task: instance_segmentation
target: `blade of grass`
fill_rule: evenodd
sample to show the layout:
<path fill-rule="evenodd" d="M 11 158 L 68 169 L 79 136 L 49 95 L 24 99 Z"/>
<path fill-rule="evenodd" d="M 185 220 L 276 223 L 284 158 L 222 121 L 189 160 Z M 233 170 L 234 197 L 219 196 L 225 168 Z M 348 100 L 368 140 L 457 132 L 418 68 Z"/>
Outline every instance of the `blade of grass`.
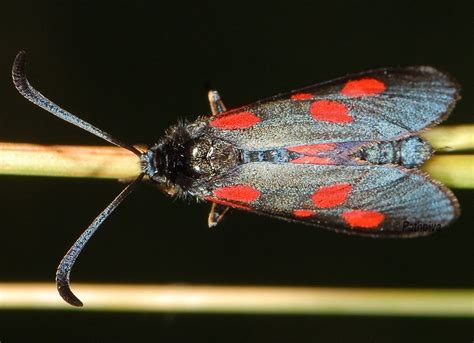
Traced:
<path fill-rule="evenodd" d="M 431 143 L 434 149 L 441 150 L 455 151 L 470 150 L 474 150 L 474 125 L 470 124 L 466 124 L 464 125 L 445 125 L 436 127 L 423 133 L 422 137 Z"/>
<path fill-rule="evenodd" d="M 84 301 L 86 307 L 79 309 L 68 305 L 58 295 L 54 284 L 38 283 L 0 283 L 0 309 L 51 310 L 102 311 L 156 312 L 223 313 L 292 315 L 346 315 L 451 317 L 474 317 L 472 302 L 474 298 L 474 290 L 446 289 L 385 289 L 297 287 L 229 286 L 169 286 L 147 285 L 109 285 L 75 284 L 74 288 Z"/>
<path fill-rule="evenodd" d="M 474 155 L 438 155 L 429 160 L 423 165 L 423 169 L 431 175 L 435 179 L 440 181 L 448 187 L 466 189 L 474 189 Z"/>
<path fill-rule="evenodd" d="M 139 161 L 133 154 L 124 149 L 115 147 L 91 146 L 70 146 L 54 145 L 50 146 L 30 144 L 12 143 L 0 143 L 0 174 L 9 175 L 51 176 L 62 177 L 102 178 L 111 179 L 131 179 L 137 176 L 140 171 Z M 424 167 L 432 176 L 450 187 L 463 188 L 474 188 L 474 155 L 435 155 Z M 422 135 L 428 139 L 435 149 L 453 151 L 467 149 L 474 149 L 474 125 L 446 126 L 433 129 Z"/>
<path fill-rule="evenodd" d="M 134 178 L 140 173 L 140 166 L 139 161 L 135 155 L 124 149 L 116 147 L 105 146 L 87 146 L 43 145 L 0 142 L 0 174 L 11 175 L 40 176 L 68 177 L 91 178 L 123 179 Z"/>

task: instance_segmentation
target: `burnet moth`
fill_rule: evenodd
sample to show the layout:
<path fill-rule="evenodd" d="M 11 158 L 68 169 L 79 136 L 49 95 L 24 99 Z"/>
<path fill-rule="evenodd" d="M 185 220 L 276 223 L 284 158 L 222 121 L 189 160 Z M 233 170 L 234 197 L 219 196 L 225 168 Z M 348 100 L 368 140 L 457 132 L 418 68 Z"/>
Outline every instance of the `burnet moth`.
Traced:
<path fill-rule="evenodd" d="M 145 176 L 170 196 L 189 197 L 212 203 L 208 221 L 210 227 L 217 225 L 232 207 L 289 221 L 321 227 L 344 233 L 376 237 L 408 237 L 423 236 L 446 227 L 458 217 L 460 210 L 457 200 L 450 190 L 418 169 L 433 154 L 430 145 L 418 136 L 420 132 L 436 125 L 447 118 L 459 97 L 459 86 L 449 75 L 427 66 L 377 69 L 347 76 L 262 100 L 228 111 L 216 91 L 208 92 L 212 115 L 198 118 L 193 122 L 179 124 L 170 128 L 158 142 L 143 152 L 132 146 L 124 143 L 54 104 L 30 85 L 25 74 L 25 52 L 19 52 L 14 61 L 12 73 L 14 85 L 25 98 L 56 116 L 137 155 L 141 164 L 141 174 L 118 195 L 96 218 L 73 245 L 59 264 L 56 277 L 58 291 L 65 301 L 74 306 L 82 306 L 82 302 L 71 292 L 69 279 L 72 266 L 86 243 L 102 223 Z"/>

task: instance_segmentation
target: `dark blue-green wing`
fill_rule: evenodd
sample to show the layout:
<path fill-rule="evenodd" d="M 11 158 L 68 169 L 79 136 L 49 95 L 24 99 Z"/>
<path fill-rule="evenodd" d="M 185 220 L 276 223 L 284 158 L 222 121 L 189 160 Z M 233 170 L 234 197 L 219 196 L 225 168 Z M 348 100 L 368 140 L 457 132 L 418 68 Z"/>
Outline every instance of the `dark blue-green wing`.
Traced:
<path fill-rule="evenodd" d="M 263 149 L 313 143 L 338 142 L 380 141 L 395 140 L 414 135 L 422 129 L 436 125 L 448 116 L 459 96 L 459 86 L 450 76 L 431 67 L 419 67 L 389 68 L 370 71 L 351 75 L 259 101 L 252 104 L 225 112 L 209 120 L 212 134 L 247 149 Z"/>

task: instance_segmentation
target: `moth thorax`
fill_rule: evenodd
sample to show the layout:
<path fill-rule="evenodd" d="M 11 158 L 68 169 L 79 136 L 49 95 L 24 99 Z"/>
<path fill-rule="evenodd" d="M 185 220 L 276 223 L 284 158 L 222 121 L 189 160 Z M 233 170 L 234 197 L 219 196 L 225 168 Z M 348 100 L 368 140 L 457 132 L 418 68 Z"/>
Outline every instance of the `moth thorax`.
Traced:
<path fill-rule="evenodd" d="M 432 153 L 432 148 L 427 142 L 416 136 L 396 141 L 376 142 L 361 148 L 355 155 L 357 157 L 370 163 L 379 165 L 388 164 L 396 164 L 408 168 L 415 168 L 421 166 L 425 161 L 431 157 Z"/>
<path fill-rule="evenodd" d="M 221 140 L 214 140 L 204 136 L 201 137 L 190 142 L 187 154 L 187 159 L 188 167 L 192 172 L 201 177 L 213 177 L 234 168 L 240 163 L 240 151 L 231 144 Z"/>
<path fill-rule="evenodd" d="M 218 140 L 213 140 L 203 135 L 196 138 L 177 139 L 172 136 L 150 148 L 147 152 L 146 156 L 142 157 L 142 170 L 154 181 L 158 183 L 165 183 L 172 186 L 178 186 L 184 190 L 189 189 L 193 184 L 213 178 L 234 168 L 240 163 L 240 150 L 226 142 Z"/>

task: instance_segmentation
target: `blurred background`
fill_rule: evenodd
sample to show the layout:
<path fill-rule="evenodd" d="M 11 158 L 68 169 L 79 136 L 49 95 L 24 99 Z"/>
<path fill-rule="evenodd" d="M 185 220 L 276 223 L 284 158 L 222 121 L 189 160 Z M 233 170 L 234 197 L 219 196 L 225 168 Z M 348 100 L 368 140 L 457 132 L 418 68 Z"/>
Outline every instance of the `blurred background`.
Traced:
<path fill-rule="evenodd" d="M 328 1 L 246 2 L 200 1 L 189 3 L 166 1 L 26 1 L 0 4 L 0 140 L 10 142 L 99 145 L 105 142 L 52 116 L 19 96 L 11 83 L 10 68 L 15 54 L 21 49 L 27 50 L 29 79 L 41 92 L 65 108 L 127 142 L 153 144 L 179 118 L 191 119 L 209 113 L 206 92 L 209 86 L 219 90 L 228 109 L 282 92 L 372 67 L 429 64 L 452 73 L 463 87 L 462 98 L 447 124 L 473 123 L 473 75 L 472 13 L 462 1 L 433 2 L 397 1 Z M 429 237 L 409 240 L 380 240 L 343 236 L 334 233 L 236 211 L 214 230 L 207 229 L 208 206 L 172 201 L 150 186 L 141 187 L 114 213 L 85 249 L 73 271 L 74 282 L 180 284 L 285 285 L 348 287 L 472 288 L 472 254 L 473 192 L 454 190 L 464 214 L 449 230 Z M 471 319 L 319 316 L 273 316 L 107 313 L 40 311 L 0 311 L 0 342 L 67 341 L 128 342 L 146 340 L 209 342 L 409 342 L 459 342 L 473 339 Z M 78 235 L 124 186 L 116 181 L 4 176 L 0 177 L 2 219 L 0 245 L 0 281 L 53 281 L 57 263 Z"/>

